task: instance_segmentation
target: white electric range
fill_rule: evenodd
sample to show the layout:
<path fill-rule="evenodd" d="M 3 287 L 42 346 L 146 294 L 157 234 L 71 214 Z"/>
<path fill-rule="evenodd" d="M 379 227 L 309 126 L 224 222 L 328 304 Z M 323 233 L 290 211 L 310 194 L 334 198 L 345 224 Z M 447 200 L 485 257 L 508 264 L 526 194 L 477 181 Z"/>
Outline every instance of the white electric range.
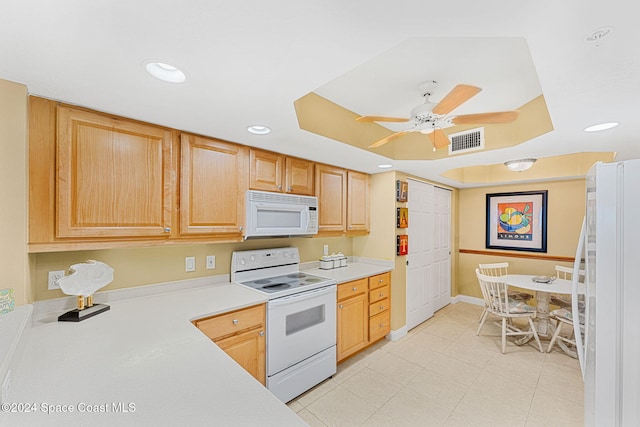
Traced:
<path fill-rule="evenodd" d="M 267 314 L 267 388 L 281 400 L 287 402 L 334 374 L 336 370 L 336 298 L 337 288 L 335 280 L 305 273 L 299 270 L 300 258 L 298 249 L 293 247 L 240 251 L 232 252 L 231 281 L 268 295 Z"/>

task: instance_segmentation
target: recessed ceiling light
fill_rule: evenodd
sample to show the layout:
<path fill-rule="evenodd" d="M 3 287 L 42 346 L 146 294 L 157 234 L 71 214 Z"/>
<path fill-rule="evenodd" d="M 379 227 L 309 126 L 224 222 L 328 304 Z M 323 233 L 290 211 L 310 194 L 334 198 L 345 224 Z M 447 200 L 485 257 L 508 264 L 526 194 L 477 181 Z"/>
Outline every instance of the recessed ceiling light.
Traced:
<path fill-rule="evenodd" d="M 612 128 L 613 128 L 619 125 L 619 123 L 615 122 L 609 122 L 607 123 L 603 123 L 590 126 L 584 129 L 584 131 L 589 132 L 595 132 L 605 130 Z"/>
<path fill-rule="evenodd" d="M 394 166 L 390 164 L 379 164 L 378 167 L 379 168 L 384 169 L 391 168 Z"/>
<path fill-rule="evenodd" d="M 176 67 L 172 65 L 160 62 L 147 62 L 145 66 L 146 69 L 149 74 L 158 79 L 166 82 L 175 83 L 183 83 L 186 79 L 186 74 L 182 71 Z"/>
<path fill-rule="evenodd" d="M 248 132 L 253 133 L 251 134 L 262 135 L 268 134 L 272 131 L 269 127 L 261 125 L 251 125 L 247 127 Z"/>

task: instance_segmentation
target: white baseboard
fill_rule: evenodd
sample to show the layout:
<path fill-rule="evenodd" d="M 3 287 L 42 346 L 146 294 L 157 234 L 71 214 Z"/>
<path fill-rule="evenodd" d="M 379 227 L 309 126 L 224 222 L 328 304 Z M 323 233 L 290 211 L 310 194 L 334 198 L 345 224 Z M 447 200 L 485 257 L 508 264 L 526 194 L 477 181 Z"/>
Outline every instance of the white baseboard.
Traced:
<path fill-rule="evenodd" d="M 405 325 L 400 328 L 396 330 L 392 330 L 389 334 L 386 335 L 386 339 L 393 341 L 396 341 L 402 338 L 407 335 L 408 331 L 407 326 Z"/>
<path fill-rule="evenodd" d="M 482 298 L 473 297 L 464 295 L 458 295 L 452 298 L 452 303 L 457 304 L 455 303 L 462 302 L 463 302 L 471 304 L 483 306 L 484 302 Z"/>

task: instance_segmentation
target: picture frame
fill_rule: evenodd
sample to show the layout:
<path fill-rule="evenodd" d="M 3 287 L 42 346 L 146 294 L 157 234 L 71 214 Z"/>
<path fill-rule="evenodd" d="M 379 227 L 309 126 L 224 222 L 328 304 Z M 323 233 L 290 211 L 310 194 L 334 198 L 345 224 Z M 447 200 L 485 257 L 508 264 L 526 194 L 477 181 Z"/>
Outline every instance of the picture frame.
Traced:
<path fill-rule="evenodd" d="M 396 208 L 397 215 L 396 216 L 396 227 L 399 228 L 408 228 L 408 208 L 401 207 L 403 208 Z"/>
<path fill-rule="evenodd" d="M 396 242 L 397 243 L 396 252 L 398 256 L 407 255 L 408 253 L 408 235 L 397 235 Z"/>
<path fill-rule="evenodd" d="M 535 191 L 500 193 L 486 194 L 486 249 L 497 249 L 536 252 L 547 252 L 547 210 L 548 190 Z"/>
<path fill-rule="evenodd" d="M 406 181 L 397 180 L 396 183 L 396 201 L 399 202 L 407 202 L 408 198 L 408 182 Z"/>

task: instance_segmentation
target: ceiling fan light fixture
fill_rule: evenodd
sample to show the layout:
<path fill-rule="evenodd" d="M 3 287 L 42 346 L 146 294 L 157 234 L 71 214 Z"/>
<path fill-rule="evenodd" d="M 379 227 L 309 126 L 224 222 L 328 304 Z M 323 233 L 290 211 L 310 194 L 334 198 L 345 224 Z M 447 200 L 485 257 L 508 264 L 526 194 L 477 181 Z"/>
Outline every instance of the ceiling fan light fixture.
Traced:
<path fill-rule="evenodd" d="M 504 164 L 509 170 L 517 172 L 521 172 L 527 170 L 535 163 L 537 159 L 533 158 L 527 158 L 525 159 L 511 160 L 504 163 Z"/>
<path fill-rule="evenodd" d="M 596 132 L 605 130 L 613 128 L 619 125 L 619 123 L 615 122 L 608 122 L 606 123 L 602 123 L 590 126 L 584 129 L 585 132 Z"/>
<path fill-rule="evenodd" d="M 247 127 L 247 131 L 253 134 L 260 135 L 264 135 L 268 134 L 272 131 L 269 127 L 262 125 L 251 125 Z"/>
<path fill-rule="evenodd" d="M 160 80 L 171 83 L 182 83 L 186 81 L 186 75 L 183 71 L 176 67 L 172 65 L 166 63 L 153 61 L 148 61 L 145 66 L 147 72 L 152 76 Z"/>

